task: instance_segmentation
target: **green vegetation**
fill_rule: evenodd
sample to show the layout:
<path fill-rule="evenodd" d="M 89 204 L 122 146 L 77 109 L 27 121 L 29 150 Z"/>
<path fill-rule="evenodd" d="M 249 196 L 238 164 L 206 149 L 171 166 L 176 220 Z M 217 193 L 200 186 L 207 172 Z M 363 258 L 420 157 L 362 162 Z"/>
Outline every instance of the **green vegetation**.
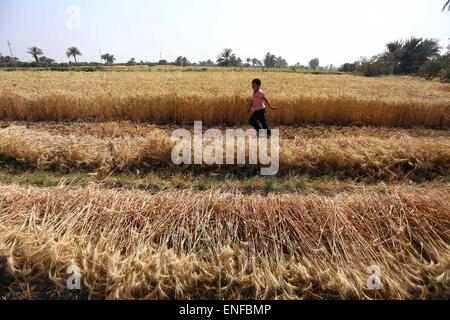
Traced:
<path fill-rule="evenodd" d="M 353 63 L 346 63 L 341 66 L 340 71 L 345 72 L 351 72 L 369 77 L 385 75 L 419 75 L 430 80 L 434 78 L 439 77 L 442 82 L 450 81 L 450 45 L 444 54 L 440 54 L 441 50 L 438 39 L 426 39 L 413 37 L 406 40 L 400 40 L 387 43 L 385 52 L 370 58 L 363 58 Z"/>
<path fill-rule="evenodd" d="M 242 192 L 246 194 L 287 193 L 299 193 L 304 194 L 315 193 L 323 195 L 332 195 L 343 192 L 354 192 L 365 189 L 371 189 L 380 194 L 389 194 L 391 188 L 397 185 L 383 182 L 370 183 L 364 182 L 359 182 L 349 179 L 337 179 L 325 176 L 319 177 L 291 175 L 283 177 L 244 176 L 236 174 L 194 174 L 190 172 L 174 172 L 170 173 L 160 170 L 144 173 L 103 175 L 96 173 L 78 172 L 66 174 L 50 172 L 28 171 L 13 169 L 0 169 L 0 184 L 15 184 L 23 186 L 48 187 L 54 187 L 60 185 L 69 185 L 81 187 L 86 187 L 93 184 L 100 188 L 113 189 L 117 188 L 134 190 L 135 189 L 153 192 L 168 190 L 194 190 L 199 191 L 214 190 Z M 428 188 L 432 187 L 445 189 L 449 182 L 443 179 L 413 184 L 418 187 Z"/>

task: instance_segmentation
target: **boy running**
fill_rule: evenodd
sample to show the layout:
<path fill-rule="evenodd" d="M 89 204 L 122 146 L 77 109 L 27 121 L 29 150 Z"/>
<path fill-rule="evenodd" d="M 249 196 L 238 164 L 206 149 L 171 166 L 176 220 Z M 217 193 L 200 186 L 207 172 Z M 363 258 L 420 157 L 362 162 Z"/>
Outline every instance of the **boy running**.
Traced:
<path fill-rule="evenodd" d="M 268 123 L 265 117 L 266 105 L 273 110 L 277 110 L 274 108 L 266 97 L 264 92 L 261 89 L 262 83 L 260 79 L 256 79 L 252 81 L 252 87 L 254 92 L 252 102 L 248 106 L 248 111 L 253 113 L 249 121 L 255 130 L 259 133 L 260 128 L 267 130 L 267 136 L 270 137 L 271 135 L 271 131 Z M 260 127 L 259 122 L 262 126 L 262 128 Z"/>

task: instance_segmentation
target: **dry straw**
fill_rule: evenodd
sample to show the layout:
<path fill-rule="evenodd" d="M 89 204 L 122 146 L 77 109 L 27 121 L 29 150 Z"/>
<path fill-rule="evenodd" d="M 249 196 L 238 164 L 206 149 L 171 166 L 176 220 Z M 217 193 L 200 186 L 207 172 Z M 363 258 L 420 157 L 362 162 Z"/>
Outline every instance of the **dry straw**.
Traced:
<path fill-rule="evenodd" d="M 449 230 L 450 194 L 445 191 L 417 191 L 410 187 L 397 187 L 390 196 L 364 191 L 357 194 L 342 193 L 333 197 L 312 195 L 301 197 L 290 195 L 247 196 L 237 193 L 203 192 L 166 192 L 153 195 L 138 191 L 80 189 L 64 186 L 46 189 L 0 186 L 0 268 L 8 290 L 0 289 L 0 295 L 16 294 L 23 297 L 49 297 L 66 296 L 67 265 L 76 264 L 82 269 L 83 296 L 90 298 L 129 299 L 201 298 L 248 299 L 350 298 L 361 299 L 403 299 L 446 298 L 450 293 L 450 255 Z M 381 269 L 382 289 L 370 291 L 366 286 L 368 277 L 367 268 L 377 264 Z"/>
<path fill-rule="evenodd" d="M 389 179 L 396 180 L 408 178 L 415 179 L 428 179 L 449 174 L 450 166 L 450 144 L 447 137 L 422 138 L 406 137 L 379 138 L 375 137 L 342 137 L 332 138 L 300 138 L 281 140 L 280 165 L 281 174 L 290 171 L 315 175 L 334 175 L 338 177 L 363 177 L 373 179 Z M 0 130 L 0 155 L 6 163 L 15 163 L 23 167 L 41 170 L 54 170 L 62 172 L 81 170 L 108 172 L 133 171 L 137 169 L 155 169 L 163 165 L 176 169 L 171 160 L 171 153 L 175 144 L 168 134 L 158 129 L 149 130 L 145 135 L 136 137 L 127 136 L 116 138 L 99 138 L 89 135 L 61 135 L 27 129 L 21 126 L 12 126 Z M 226 172 L 227 170 L 252 171 L 252 167 L 223 166 L 216 169 Z M 210 168 L 203 165 L 204 170 Z"/>

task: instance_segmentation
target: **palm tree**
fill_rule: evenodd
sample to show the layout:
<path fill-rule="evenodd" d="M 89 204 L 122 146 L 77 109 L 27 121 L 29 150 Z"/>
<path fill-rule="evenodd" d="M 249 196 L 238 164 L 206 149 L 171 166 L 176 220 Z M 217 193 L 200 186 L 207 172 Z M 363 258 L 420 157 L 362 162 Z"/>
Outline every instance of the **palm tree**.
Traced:
<path fill-rule="evenodd" d="M 435 39 L 425 39 L 413 37 L 404 41 L 397 41 L 388 43 L 386 47 L 387 48 L 382 57 L 382 59 L 388 63 L 391 67 L 394 74 L 405 74 L 416 73 L 423 64 L 428 60 L 439 55 L 440 50 L 439 41 Z"/>
<path fill-rule="evenodd" d="M 438 56 L 441 50 L 441 48 L 439 44 L 439 40 L 433 38 L 431 39 L 427 39 L 423 40 L 421 44 L 422 50 L 421 54 L 424 56 L 424 59 L 429 59 L 429 58 Z"/>
<path fill-rule="evenodd" d="M 392 54 L 398 54 L 401 50 L 403 46 L 403 41 L 401 40 L 396 40 L 398 41 L 390 42 L 386 45 L 387 51 L 385 52 L 388 52 Z"/>
<path fill-rule="evenodd" d="M 101 56 L 102 61 L 103 60 L 105 60 L 105 64 L 113 64 L 116 59 L 112 54 L 107 53 Z"/>
<path fill-rule="evenodd" d="M 403 54 L 403 46 L 404 44 L 402 40 L 398 40 L 394 42 L 390 42 L 386 45 L 386 49 L 384 55 L 384 56 L 391 67 L 392 68 L 392 72 L 393 74 L 397 74 L 399 72 L 400 64 L 401 59 Z"/>
<path fill-rule="evenodd" d="M 445 4 L 442 10 L 443 12 L 446 8 L 447 9 L 450 11 L 450 0 L 448 0 Z"/>
<path fill-rule="evenodd" d="M 33 56 L 33 57 L 36 61 L 37 64 L 39 64 L 39 56 L 44 55 L 43 50 L 35 46 L 28 48 L 27 54 L 28 53 Z"/>
<path fill-rule="evenodd" d="M 81 55 L 81 53 L 78 48 L 74 47 L 69 47 L 66 53 L 66 54 L 69 59 L 73 56 L 75 63 L 77 63 L 76 56 Z"/>
<path fill-rule="evenodd" d="M 217 64 L 220 66 L 224 67 L 228 67 L 232 65 L 236 60 L 236 57 L 234 53 L 232 53 L 232 49 L 228 48 L 225 48 L 221 54 L 217 57 Z"/>

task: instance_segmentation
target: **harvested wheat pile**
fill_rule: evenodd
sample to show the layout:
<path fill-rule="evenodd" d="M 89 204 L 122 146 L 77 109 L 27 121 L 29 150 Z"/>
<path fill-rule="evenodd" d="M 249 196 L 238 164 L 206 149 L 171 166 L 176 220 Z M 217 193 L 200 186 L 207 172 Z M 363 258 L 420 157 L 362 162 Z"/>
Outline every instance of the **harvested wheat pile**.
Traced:
<path fill-rule="evenodd" d="M 280 173 L 287 172 L 307 173 L 313 175 L 333 175 L 339 177 L 361 177 L 375 179 L 428 179 L 449 174 L 450 166 L 450 141 L 447 137 L 417 138 L 407 136 L 383 139 L 374 137 L 353 137 L 282 139 L 280 149 Z M 66 171 L 75 170 L 97 170 L 105 172 L 131 170 L 146 170 L 163 165 L 176 168 L 171 162 L 171 153 L 175 144 L 166 133 L 158 129 L 151 130 L 145 136 L 135 137 L 106 138 L 102 139 L 90 135 L 80 136 L 61 136 L 14 126 L 0 130 L 0 159 L 7 163 L 14 162 L 29 169 Z M 223 166 L 218 170 L 254 170 L 254 166 L 241 167 L 235 166 Z"/>
<path fill-rule="evenodd" d="M 291 195 L 247 196 L 237 193 L 203 192 L 166 192 L 153 195 L 137 191 L 79 189 L 64 186 L 46 189 L 0 186 L 0 296 L 15 294 L 30 297 L 55 297 L 66 294 L 67 265 L 76 264 L 82 269 L 82 295 L 91 298 L 148 298 L 176 298 L 180 299 L 203 298 L 241 299 L 246 298 L 264 299 L 335 298 L 377 299 L 446 298 L 450 293 L 450 244 L 448 236 L 450 224 L 450 192 L 439 191 L 414 192 L 414 188 L 400 187 L 390 196 L 367 192 L 355 194 L 344 193 L 331 197 L 312 195 L 302 197 Z M 367 267 L 377 265 L 381 270 L 382 289 L 370 291 L 366 286 L 368 276 Z"/>

